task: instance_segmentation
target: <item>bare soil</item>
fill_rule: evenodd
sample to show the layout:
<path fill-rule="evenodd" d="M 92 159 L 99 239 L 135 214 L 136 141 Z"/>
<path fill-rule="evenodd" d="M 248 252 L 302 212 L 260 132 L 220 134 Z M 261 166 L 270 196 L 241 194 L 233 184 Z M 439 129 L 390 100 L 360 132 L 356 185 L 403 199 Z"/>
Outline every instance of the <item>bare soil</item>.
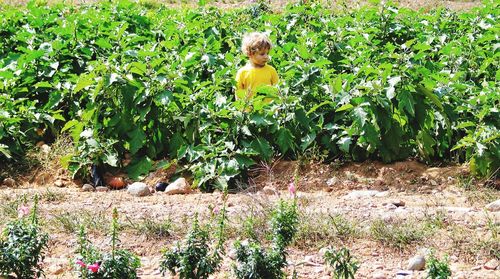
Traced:
<path fill-rule="evenodd" d="M 247 188 L 229 195 L 228 202 L 229 217 L 227 251 L 229 255 L 235 240 L 245 238 L 242 222 L 249 218 L 262 222 L 258 234 L 266 230 L 267 214 L 280 198 L 290 199 L 286 186 L 291 182 L 298 166 L 298 198 L 301 215 L 299 233 L 294 244 L 289 249 L 287 275 L 296 270 L 299 278 L 331 278 L 330 269 L 324 262 L 319 251 L 323 247 L 348 247 L 361 265 L 355 278 L 375 278 L 380 275 L 389 278 L 425 278 L 426 271 L 417 271 L 408 276 L 397 277 L 397 272 L 406 269 L 409 259 L 427 249 L 434 249 L 439 257 L 448 256 L 453 278 L 500 278 L 500 269 L 489 271 L 491 261 L 498 261 L 500 243 L 497 235 L 500 230 L 500 212 L 485 212 L 485 205 L 500 198 L 500 192 L 470 178 L 464 166 L 430 167 L 414 161 L 385 164 L 378 162 L 353 163 L 343 165 L 337 162 L 322 164 L 279 161 L 274 163 L 261 165 L 252 172 L 252 178 Z M 133 251 L 141 257 L 140 278 L 162 278 L 158 269 L 163 249 L 183 238 L 196 212 L 204 223 L 214 222 L 212 209 L 222 204 L 221 192 L 209 193 L 194 192 L 190 194 L 170 196 L 160 192 L 144 197 L 135 197 L 122 190 L 103 192 L 82 192 L 78 185 L 69 180 L 64 172 L 60 170 L 59 175 L 45 176 L 45 183 L 39 184 L 35 178 L 17 179 L 16 188 L 0 187 L 0 228 L 15 216 L 9 214 L 8 208 L 23 195 L 31 196 L 37 192 L 41 197 L 40 208 L 44 229 L 50 233 L 49 249 L 44 265 L 47 278 L 76 278 L 73 266 L 77 225 L 85 224 L 94 243 L 105 250 L 108 245 L 107 231 L 110 223 L 112 209 L 116 207 L 120 215 L 119 219 L 123 229 L 120 237 L 122 247 Z M 370 228 L 377 220 L 410 228 L 423 234 L 420 239 L 398 248 L 392 243 L 379 241 Z M 353 224 L 357 232 L 342 236 L 335 234 L 333 226 L 326 221 L 337 215 Z M 212 278 L 234 278 L 231 269 L 232 260 L 226 256 L 222 270 Z M 145 223 L 158 224 L 166 220 L 172 224 L 167 234 L 153 228 L 147 229 Z M 147 178 L 149 182 L 167 179 L 171 172 L 159 172 Z M 264 194 L 263 187 L 277 191 Z M 498 185 L 498 181 L 490 181 L 488 185 Z M 434 224 L 433 229 L 424 225 Z M 38 171 L 37 176 L 44 176 Z"/>

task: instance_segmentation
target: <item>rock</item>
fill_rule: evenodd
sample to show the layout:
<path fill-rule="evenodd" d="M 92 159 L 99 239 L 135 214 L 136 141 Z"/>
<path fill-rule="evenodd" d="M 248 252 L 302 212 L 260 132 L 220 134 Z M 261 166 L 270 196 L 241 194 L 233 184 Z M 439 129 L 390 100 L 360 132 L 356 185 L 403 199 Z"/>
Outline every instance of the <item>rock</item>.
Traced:
<path fill-rule="evenodd" d="M 399 207 L 405 206 L 405 202 L 402 200 L 398 200 L 396 201 L 392 201 L 391 203 L 396 206 Z"/>
<path fill-rule="evenodd" d="M 412 274 L 413 272 L 409 270 L 401 270 L 397 271 L 396 275 L 399 276 L 407 276 Z"/>
<path fill-rule="evenodd" d="M 165 190 L 165 193 L 169 195 L 180 194 L 186 194 L 190 192 L 191 191 L 189 183 L 185 180 L 187 179 L 180 177 L 182 178 L 179 178 L 172 183 L 167 186 Z"/>
<path fill-rule="evenodd" d="M 385 207 L 387 208 L 385 209 L 392 210 L 393 210 L 397 208 L 397 206 L 391 203 L 389 205 L 388 203 Z"/>
<path fill-rule="evenodd" d="M 499 264 L 498 260 L 495 259 L 491 259 L 491 260 L 486 263 L 485 263 L 483 267 L 488 270 L 493 270 L 498 269 L 496 268 L 500 265 Z"/>
<path fill-rule="evenodd" d="M 372 197 L 376 195 L 381 192 L 374 190 L 355 190 L 346 195 L 346 198 L 351 199 L 357 199 L 365 197 Z"/>
<path fill-rule="evenodd" d="M 380 192 L 375 195 L 375 197 L 385 197 L 389 195 L 389 191 L 382 191 L 384 192 Z"/>
<path fill-rule="evenodd" d="M 277 194 L 277 192 L 275 188 L 270 186 L 265 186 L 262 190 L 263 193 L 267 195 L 273 195 Z"/>
<path fill-rule="evenodd" d="M 127 192 L 132 195 L 140 197 L 150 195 L 151 193 L 148 186 L 144 183 L 140 182 L 136 182 L 132 184 L 130 184 L 127 188 Z"/>
<path fill-rule="evenodd" d="M 429 181 L 432 186 L 437 186 L 438 184 L 435 180 L 431 180 Z"/>
<path fill-rule="evenodd" d="M 373 274 L 372 277 L 374 279 L 385 279 L 387 278 L 385 274 L 380 272 L 377 272 Z"/>
<path fill-rule="evenodd" d="M 475 271 L 479 270 L 483 267 L 479 265 L 477 266 L 472 267 L 472 270 Z"/>
<path fill-rule="evenodd" d="M 233 260 L 236 260 L 237 256 L 237 254 L 236 249 L 233 248 L 232 247 L 228 253 L 228 257 Z"/>
<path fill-rule="evenodd" d="M 109 188 L 104 186 L 99 186 L 94 189 L 98 192 L 105 192 L 109 191 Z"/>
<path fill-rule="evenodd" d="M 500 211 L 500 199 L 498 200 L 497 200 L 493 202 L 488 204 L 485 208 L 489 211 L 493 212 L 497 212 Z M 5 180 L 4 183 L 5 185 Z"/>
<path fill-rule="evenodd" d="M 414 257 L 409 260 L 409 264 L 408 265 L 407 270 L 423 270 L 425 267 L 426 262 L 424 257 L 419 255 Z"/>
<path fill-rule="evenodd" d="M 90 192 L 95 191 L 95 188 L 90 184 L 84 184 L 81 189 L 84 192 Z"/>
<path fill-rule="evenodd" d="M 326 181 L 326 183 L 328 186 L 332 186 L 336 184 L 338 181 L 339 180 L 335 177 L 333 177 L 329 179 Z"/>
<path fill-rule="evenodd" d="M 56 187 L 64 187 L 65 185 L 64 181 L 63 181 L 59 179 L 55 181 L 54 184 Z"/>
<path fill-rule="evenodd" d="M 165 191 L 166 187 L 167 189 L 168 183 L 163 182 L 159 182 L 155 185 L 155 189 L 157 192 L 161 192 Z"/>
<path fill-rule="evenodd" d="M 3 180 L 3 184 L 8 187 L 14 187 L 15 185 L 16 184 L 14 179 L 10 178 L 6 178 Z"/>

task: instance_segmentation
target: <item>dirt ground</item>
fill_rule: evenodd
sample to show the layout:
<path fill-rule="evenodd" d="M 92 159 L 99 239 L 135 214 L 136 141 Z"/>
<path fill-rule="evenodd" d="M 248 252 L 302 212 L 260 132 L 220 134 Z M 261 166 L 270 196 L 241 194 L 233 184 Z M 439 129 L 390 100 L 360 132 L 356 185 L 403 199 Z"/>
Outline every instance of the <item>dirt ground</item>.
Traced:
<path fill-rule="evenodd" d="M 392 1 L 402 7 L 405 7 L 417 10 L 422 9 L 426 10 L 438 7 L 445 7 L 454 10 L 466 10 L 481 5 L 482 0 L 454 0 L 450 1 L 436 0 L 396 0 Z M 214 6 L 222 8 L 239 8 L 250 5 L 259 1 L 255 0 L 207 0 L 206 4 L 210 6 Z M 163 4 L 174 7 L 196 7 L 200 1 L 196 0 L 137 0 L 141 2 L 156 4 Z M 322 2 L 326 8 L 336 8 L 344 2 L 346 6 L 354 8 L 371 2 L 367 0 L 323 0 L 319 2 Z M 288 3 L 295 2 L 297 1 L 273 0 L 266 1 L 276 10 L 281 10 Z M 77 5 L 97 2 L 100 0 L 64 0 L 65 5 Z M 29 1 L 27 0 L 0 0 L 0 4 L 17 5 L 23 5 Z M 63 0 L 47 0 L 45 1 L 50 4 L 63 2 Z"/>
<path fill-rule="evenodd" d="M 427 271 L 415 271 L 405 277 L 397 273 L 406 270 L 410 258 L 432 249 L 440 258 L 447 254 L 453 278 L 500 278 L 498 232 L 500 228 L 500 212 L 487 212 L 485 205 L 500 198 L 497 181 L 489 181 L 488 186 L 469 177 L 465 167 L 428 167 L 413 160 L 391 164 L 373 162 L 342 164 L 338 162 L 327 164 L 304 163 L 299 167 L 297 188 L 300 217 L 299 231 L 293 244 L 289 249 L 287 274 L 297 271 L 298 278 L 331 278 L 330 269 L 323 260 L 321 247 L 348 247 L 361 266 L 355 278 L 424 278 Z M 15 216 L 17 201 L 23 196 L 41 195 L 40 210 L 44 229 L 50 233 L 49 251 L 43 265 L 47 278 L 77 278 L 72 268 L 75 255 L 77 227 L 82 224 L 88 228 L 90 238 L 96 246 L 106 249 L 109 240 L 106 236 L 113 208 L 117 208 L 122 229 L 120 236 L 122 247 L 134 251 L 141 258 L 140 278 L 177 278 L 161 275 L 158 269 L 163 249 L 182 239 L 190 226 L 194 215 L 198 214 L 203 223 L 214 223 L 212 209 L 222 204 L 221 192 L 207 193 L 194 192 L 184 195 L 167 195 L 160 191 L 144 197 L 135 197 L 123 190 L 104 192 L 84 192 L 62 173 L 40 185 L 33 179 L 19 180 L 15 187 L 1 186 L 0 191 L 0 228 Z M 266 231 L 270 208 L 281 198 L 290 199 L 287 186 L 294 176 L 297 162 L 278 161 L 271 164 L 261 165 L 253 170 L 249 187 L 229 195 L 227 203 L 229 215 L 227 233 L 226 254 L 221 271 L 211 278 L 234 278 L 231 266 L 234 261 L 230 257 L 235 239 L 245 239 L 247 230 L 242 226 L 250 217 L 254 222 L 254 229 L 259 235 Z M 385 240 L 373 229 L 377 221 L 392 229 L 389 234 L 404 234 L 399 228 L 418 237 L 407 241 Z M 339 217 L 344 227 L 343 233 L 329 221 Z M 149 177 L 149 182 L 168 177 Z M 163 231 L 161 225 L 166 223 L 167 227 Z"/>

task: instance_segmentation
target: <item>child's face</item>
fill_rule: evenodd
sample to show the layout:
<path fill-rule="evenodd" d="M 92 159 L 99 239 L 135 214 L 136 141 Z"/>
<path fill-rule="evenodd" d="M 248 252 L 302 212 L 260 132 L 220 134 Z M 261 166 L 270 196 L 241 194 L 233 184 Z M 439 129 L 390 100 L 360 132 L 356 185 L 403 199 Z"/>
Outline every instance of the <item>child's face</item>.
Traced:
<path fill-rule="evenodd" d="M 249 59 L 253 66 L 262 67 L 266 65 L 266 64 L 269 60 L 269 49 L 261 49 L 263 50 L 259 50 L 251 54 L 249 54 Z"/>

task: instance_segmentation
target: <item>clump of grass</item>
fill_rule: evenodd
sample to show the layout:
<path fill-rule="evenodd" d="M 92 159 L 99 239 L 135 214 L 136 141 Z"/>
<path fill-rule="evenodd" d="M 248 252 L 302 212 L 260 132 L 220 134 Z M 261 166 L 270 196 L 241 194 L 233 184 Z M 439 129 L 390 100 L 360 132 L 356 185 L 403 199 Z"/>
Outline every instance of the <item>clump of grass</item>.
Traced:
<path fill-rule="evenodd" d="M 76 212 L 65 212 L 54 214 L 52 219 L 48 223 L 51 228 L 56 231 L 62 231 L 68 233 L 74 233 L 78 232 L 81 226 L 85 227 L 89 231 L 104 233 L 107 229 L 107 225 L 109 222 L 106 217 L 105 212 L 101 211 L 80 210 Z"/>
<path fill-rule="evenodd" d="M 128 220 L 133 230 L 137 231 L 138 233 L 146 236 L 147 238 L 160 239 L 171 236 L 173 228 L 173 221 L 169 218 L 162 220 L 156 220 L 151 217 L 146 217 L 139 221 L 134 221 Z"/>
<path fill-rule="evenodd" d="M 429 229 L 430 228 L 423 223 L 418 223 L 414 220 L 400 220 L 392 222 L 385 222 L 379 219 L 373 222 L 370 227 L 370 234 L 374 239 L 379 241 L 383 244 L 402 250 L 407 246 L 423 240 L 433 234 L 433 230 Z"/>
<path fill-rule="evenodd" d="M 298 231 L 293 245 L 298 248 L 318 248 L 326 246 L 332 243 L 337 243 L 339 240 L 344 241 L 359 236 L 360 231 L 358 226 L 354 221 L 350 220 L 344 216 L 339 214 L 334 215 L 321 213 L 306 213 L 302 212 L 299 217 L 300 223 L 299 221 Z"/>
<path fill-rule="evenodd" d="M 45 201 L 46 202 L 60 202 L 66 200 L 66 193 L 59 191 L 55 191 L 50 188 L 46 188 L 45 192 L 41 193 L 41 200 Z"/>

